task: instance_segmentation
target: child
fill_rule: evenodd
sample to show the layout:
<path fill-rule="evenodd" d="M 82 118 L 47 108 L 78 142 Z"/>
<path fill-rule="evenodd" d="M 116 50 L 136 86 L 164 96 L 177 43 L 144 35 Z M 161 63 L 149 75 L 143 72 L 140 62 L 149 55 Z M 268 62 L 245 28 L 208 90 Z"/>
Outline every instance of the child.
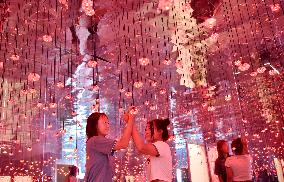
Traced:
<path fill-rule="evenodd" d="M 125 120 L 127 123 L 127 125 L 122 136 L 120 140 L 115 140 L 106 138 L 106 134 L 107 136 L 110 128 L 108 118 L 105 113 L 97 113 L 97 112 L 90 115 L 87 120 L 86 133 L 87 137 L 86 150 L 86 169 L 85 182 L 112 182 L 113 175 L 113 171 L 112 154 L 114 151 L 127 148 L 130 140 L 133 128 L 134 118 L 132 114 L 128 113 L 125 116 Z"/>
<path fill-rule="evenodd" d="M 149 182 L 172 182 L 172 158 L 171 151 L 169 145 L 164 141 L 167 141 L 169 137 L 168 130 L 167 128 L 170 123 L 169 119 L 155 119 L 155 120 L 148 122 L 146 127 L 145 134 L 145 138 L 148 143 L 144 143 L 144 142 L 138 131 L 136 127 L 133 127 L 133 131 L 132 135 L 136 146 L 139 152 L 150 156 L 148 160 L 147 169 L 147 177 Z"/>

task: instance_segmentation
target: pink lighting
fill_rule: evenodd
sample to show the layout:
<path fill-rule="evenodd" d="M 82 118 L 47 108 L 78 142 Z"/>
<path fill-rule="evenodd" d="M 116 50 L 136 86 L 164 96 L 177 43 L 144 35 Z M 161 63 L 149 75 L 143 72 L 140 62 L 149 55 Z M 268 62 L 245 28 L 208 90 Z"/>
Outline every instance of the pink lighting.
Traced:
<path fill-rule="evenodd" d="M 30 73 L 28 76 L 28 80 L 34 82 L 39 81 L 40 77 L 40 75 L 36 73 Z"/>
<path fill-rule="evenodd" d="M 273 4 L 275 5 L 270 5 L 271 10 L 274 12 L 278 12 L 281 8 L 280 4 Z"/>
<path fill-rule="evenodd" d="M 105 113 L 108 119 L 101 117 L 108 128 L 99 134 L 118 141 L 124 132 L 124 128 L 130 126 L 128 121 L 124 121 L 124 113 L 135 114 L 134 124 L 141 136 L 152 142 L 144 129 L 149 129 L 149 121 L 159 118 L 169 118 L 170 124 L 162 128 L 163 132 L 167 127 L 170 137 L 168 142 L 172 156 L 174 165 L 169 173 L 173 175 L 173 179 L 162 181 L 218 181 L 218 176 L 214 174 L 215 161 L 218 155 L 217 148 L 217 140 L 226 140 L 230 146 L 233 139 L 239 137 L 246 138 L 249 142 L 248 151 L 253 159 L 252 168 L 257 182 L 265 171 L 276 178 L 283 174 L 284 146 L 283 138 L 284 134 L 284 79 L 284 47 L 284 21 L 282 1 L 244 1 L 198 0 L 109 0 L 59 0 L 47 1 L 1 0 L 0 5 L 0 137 L 0 182 L 3 176 L 8 176 L 11 181 L 15 181 L 15 176 L 30 176 L 32 181 L 66 181 L 69 171 L 67 166 L 74 165 L 80 168 L 78 178 L 83 179 L 89 157 L 86 153 L 87 119 L 93 112 Z M 114 181 L 123 181 L 127 179 L 141 182 L 149 181 L 146 169 L 147 157 L 140 154 L 138 145 L 131 139 L 128 145 L 121 151 L 116 151 L 112 157 L 113 161 Z M 155 141 L 161 139 L 159 134 L 154 137 Z M 154 133 L 158 125 L 154 124 Z M 132 127 L 131 136 L 135 132 Z M 245 181 L 250 179 L 234 181 Z"/>
<path fill-rule="evenodd" d="M 150 62 L 151 61 L 147 58 L 144 57 L 139 59 L 139 63 L 143 66 L 145 66 L 149 64 Z"/>
<path fill-rule="evenodd" d="M 42 37 L 44 42 L 51 42 L 52 41 L 52 37 L 49 35 L 45 35 Z"/>
<path fill-rule="evenodd" d="M 205 21 L 205 25 L 206 27 L 211 29 L 215 26 L 217 21 L 216 20 L 215 18 L 210 18 Z"/>

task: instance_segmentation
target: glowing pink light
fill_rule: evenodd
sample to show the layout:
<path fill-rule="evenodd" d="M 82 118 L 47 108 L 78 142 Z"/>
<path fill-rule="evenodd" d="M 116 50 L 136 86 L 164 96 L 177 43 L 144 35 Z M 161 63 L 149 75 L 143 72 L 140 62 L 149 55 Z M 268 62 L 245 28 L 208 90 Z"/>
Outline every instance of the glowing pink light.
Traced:
<path fill-rule="evenodd" d="M 208 111 L 215 111 L 217 109 L 213 106 L 209 106 L 208 109 Z"/>
<path fill-rule="evenodd" d="M 93 60 L 89 60 L 91 61 L 88 61 L 87 65 L 89 66 L 87 67 L 94 68 L 97 66 L 97 62 Z"/>
<path fill-rule="evenodd" d="M 134 108 L 130 110 L 130 114 L 135 115 L 137 115 L 139 110 L 136 108 Z"/>
<path fill-rule="evenodd" d="M 64 84 L 62 82 L 58 82 L 56 86 L 59 88 L 64 88 Z"/>
<path fill-rule="evenodd" d="M 233 63 L 237 66 L 241 66 L 242 64 L 243 63 L 239 60 L 238 60 Z"/>
<path fill-rule="evenodd" d="M 92 16 L 96 13 L 95 12 L 93 8 L 93 1 L 89 0 L 83 0 L 82 4 L 82 8 L 86 14 L 86 15 L 91 16 Z"/>
<path fill-rule="evenodd" d="M 28 94 L 28 90 L 24 89 L 23 90 L 22 88 L 21 93 L 25 95 Z"/>
<path fill-rule="evenodd" d="M 143 86 L 143 82 L 139 81 L 138 81 L 134 83 L 134 87 L 137 88 L 142 88 Z"/>
<path fill-rule="evenodd" d="M 254 77 L 257 76 L 258 73 L 257 72 L 253 72 L 249 74 Z"/>
<path fill-rule="evenodd" d="M 212 29 L 216 24 L 216 19 L 214 18 L 210 18 L 206 20 L 205 23 L 205 27 Z"/>
<path fill-rule="evenodd" d="M 273 70 L 270 70 L 269 73 L 269 75 L 273 76 L 278 74 L 277 71 Z"/>
<path fill-rule="evenodd" d="M 232 95 L 227 95 L 226 97 L 225 95 L 225 100 L 228 101 L 230 101 L 232 97 L 230 96 Z"/>
<path fill-rule="evenodd" d="M 37 90 L 33 88 L 32 88 L 28 90 L 30 91 L 29 92 L 33 94 L 37 92 Z"/>
<path fill-rule="evenodd" d="M 95 11 L 93 9 L 85 12 L 87 16 L 91 16 L 95 15 Z"/>
<path fill-rule="evenodd" d="M 100 89 L 98 85 L 93 85 L 92 87 L 93 91 L 99 91 L 99 89 Z"/>
<path fill-rule="evenodd" d="M 43 104 L 39 102 L 37 105 L 38 108 L 39 106 L 39 108 L 43 106 Z"/>
<path fill-rule="evenodd" d="M 40 77 L 41 76 L 36 73 L 30 73 L 28 76 L 28 80 L 34 82 L 39 81 Z"/>
<path fill-rule="evenodd" d="M 167 59 L 166 58 L 163 62 L 163 64 L 168 65 L 170 65 L 172 63 L 171 60 Z"/>
<path fill-rule="evenodd" d="M 3 69 L 4 65 L 4 62 L 0 62 L 0 69 Z"/>
<path fill-rule="evenodd" d="M 215 33 L 211 35 L 210 38 L 215 41 L 217 41 L 217 40 L 219 36 L 219 34 L 217 33 Z"/>
<path fill-rule="evenodd" d="M 69 94 L 65 96 L 65 99 L 70 100 L 72 97 L 73 96 Z"/>
<path fill-rule="evenodd" d="M 132 93 L 131 92 L 127 92 L 126 91 L 125 96 L 130 97 L 132 96 Z"/>
<path fill-rule="evenodd" d="M 151 84 L 151 86 L 156 87 L 157 86 L 157 82 L 156 81 L 152 81 Z"/>
<path fill-rule="evenodd" d="M 9 58 L 14 61 L 17 61 L 21 58 L 16 54 L 14 54 Z"/>
<path fill-rule="evenodd" d="M 271 10 L 274 12 L 278 12 L 279 11 L 281 7 L 280 4 L 276 4 L 274 5 L 270 5 Z"/>
<path fill-rule="evenodd" d="M 265 67 L 261 67 L 257 69 L 257 72 L 259 73 L 263 73 L 267 70 L 266 69 Z"/>
<path fill-rule="evenodd" d="M 144 103 L 147 107 L 150 103 L 149 101 L 145 101 Z"/>
<path fill-rule="evenodd" d="M 145 66 L 149 64 L 150 62 L 151 61 L 147 58 L 144 57 L 139 59 L 139 63 L 143 66 Z"/>
<path fill-rule="evenodd" d="M 161 96 L 162 95 L 166 93 L 166 89 L 161 89 L 160 92 Z"/>
<path fill-rule="evenodd" d="M 152 105 L 151 107 L 150 105 L 150 110 L 152 110 L 153 111 L 158 109 L 157 106 L 158 105 Z"/>
<path fill-rule="evenodd" d="M 49 106 L 51 108 L 56 108 L 57 106 L 57 104 L 55 103 L 50 103 Z"/>
<path fill-rule="evenodd" d="M 247 63 L 245 63 L 241 65 L 237 68 L 241 71 L 247 71 L 250 67 L 251 66 Z"/>
<path fill-rule="evenodd" d="M 29 152 L 32 151 L 32 147 L 28 147 L 27 149 Z"/>
<path fill-rule="evenodd" d="M 49 35 L 45 35 L 42 37 L 44 42 L 51 42 L 52 41 L 52 37 Z"/>

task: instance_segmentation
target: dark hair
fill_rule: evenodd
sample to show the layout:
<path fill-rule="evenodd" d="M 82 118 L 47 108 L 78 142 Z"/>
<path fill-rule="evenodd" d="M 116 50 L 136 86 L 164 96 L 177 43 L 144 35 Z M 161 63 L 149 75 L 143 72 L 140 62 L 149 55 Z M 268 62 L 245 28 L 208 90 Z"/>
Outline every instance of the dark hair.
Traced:
<path fill-rule="evenodd" d="M 170 120 L 168 119 L 157 119 L 150 121 L 151 136 L 155 135 L 154 134 L 154 123 L 155 125 L 158 130 L 162 130 L 163 131 L 162 136 L 163 141 L 167 141 L 169 139 L 169 135 L 168 130 L 167 128 L 170 123 Z"/>
<path fill-rule="evenodd" d="M 100 118 L 100 117 L 104 116 L 106 117 L 108 116 L 104 113 L 100 113 L 97 112 L 93 113 L 88 117 L 87 121 L 86 130 L 87 140 L 94 136 L 98 136 L 98 122 Z"/>
<path fill-rule="evenodd" d="M 231 145 L 232 149 L 236 155 L 242 155 L 243 153 L 244 145 L 243 147 L 242 139 L 240 138 L 236 138 L 238 139 L 233 140 Z"/>
<path fill-rule="evenodd" d="M 73 165 L 74 166 L 69 166 L 69 176 L 76 176 L 78 171 L 78 167 L 77 167 Z"/>
<path fill-rule="evenodd" d="M 222 149 L 223 145 L 228 142 L 224 140 L 220 140 L 217 142 L 217 146 L 218 158 L 224 158 L 225 155 Z"/>

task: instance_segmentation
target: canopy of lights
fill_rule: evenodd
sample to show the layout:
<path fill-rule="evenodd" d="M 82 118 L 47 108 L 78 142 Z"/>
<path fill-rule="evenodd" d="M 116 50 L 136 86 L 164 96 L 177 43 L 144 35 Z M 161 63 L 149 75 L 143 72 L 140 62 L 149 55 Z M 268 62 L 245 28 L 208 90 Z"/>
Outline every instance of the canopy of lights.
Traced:
<path fill-rule="evenodd" d="M 247 138 L 249 142 L 249 150 L 254 159 L 253 166 L 255 175 L 266 169 L 273 173 L 277 173 L 278 162 L 284 167 L 284 73 L 284 13 L 284 2 L 279 0 L 85 0 L 0 0 L 0 101 L 0 167 L 0 176 L 30 176 L 37 181 L 55 181 L 58 174 L 67 175 L 61 166 L 74 164 L 80 167 L 80 173 L 85 173 L 85 133 L 86 119 L 93 111 L 106 112 L 111 123 L 111 138 L 119 137 L 124 126 L 122 115 L 129 106 L 135 106 L 138 111 L 136 122 L 142 134 L 147 121 L 156 118 L 171 118 L 171 146 L 174 157 L 174 169 L 183 173 L 190 173 L 190 146 L 195 145 L 204 147 L 206 160 L 202 163 L 212 175 L 208 175 L 211 181 L 215 180 L 212 164 L 216 158 L 216 141 L 223 139 L 230 141 L 239 136 Z M 138 154 L 132 141 L 129 148 L 116 154 L 116 170 L 115 181 L 121 181 L 126 176 L 133 176 L 138 181 L 144 181 L 143 163 L 146 157 Z M 184 180 L 195 175 L 181 174 Z"/>

